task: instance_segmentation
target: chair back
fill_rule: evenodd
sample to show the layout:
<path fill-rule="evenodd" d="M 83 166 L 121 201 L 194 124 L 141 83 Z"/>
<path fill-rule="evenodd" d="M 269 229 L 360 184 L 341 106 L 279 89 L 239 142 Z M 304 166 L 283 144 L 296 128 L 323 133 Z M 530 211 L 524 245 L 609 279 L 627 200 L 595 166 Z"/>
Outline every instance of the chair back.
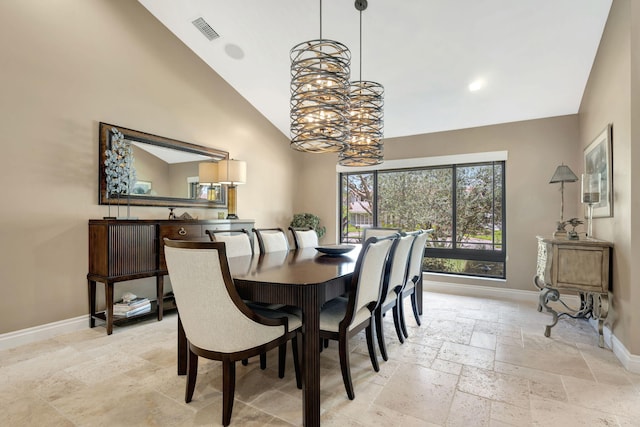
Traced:
<path fill-rule="evenodd" d="M 416 237 L 414 234 L 405 234 L 400 236 L 397 243 L 390 254 L 390 268 L 389 279 L 384 288 L 382 296 L 382 301 L 384 301 L 388 294 L 395 292 L 395 293 L 399 293 L 406 283 L 409 263 L 412 245 Z"/>
<path fill-rule="evenodd" d="M 369 237 L 383 237 L 398 233 L 401 231 L 397 228 L 390 228 L 372 227 L 370 228 L 364 228 L 363 235 L 363 244 Z"/>
<path fill-rule="evenodd" d="M 416 235 L 412 246 L 410 255 L 406 286 L 414 286 L 419 280 L 422 274 L 422 266 L 425 246 L 429 233 L 422 230 L 414 233 L 408 233 Z"/>
<path fill-rule="evenodd" d="M 231 258 L 232 257 L 252 255 L 253 253 L 253 249 L 249 233 L 245 228 L 240 230 L 206 230 L 206 234 L 208 234 L 211 241 L 224 242 L 226 251 L 227 257 Z"/>
<path fill-rule="evenodd" d="M 302 248 L 313 247 L 317 247 L 319 243 L 317 233 L 314 229 L 310 228 L 300 228 L 288 227 L 291 232 L 296 249 Z"/>
<path fill-rule="evenodd" d="M 279 228 L 263 228 L 261 229 L 252 229 L 258 241 L 260 253 L 266 253 L 280 251 L 289 251 L 289 245 L 287 237 L 283 229 Z"/>
<path fill-rule="evenodd" d="M 165 257 L 173 291 L 183 327 L 188 340 L 194 345 L 202 349 L 216 352 L 231 353 L 258 346 L 282 336 L 286 331 L 286 325 L 270 326 L 257 322 L 255 313 L 243 303 L 237 292 L 229 271 L 224 242 L 174 241 L 165 238 Z"/>
<path fill-rule="evenodd" d="M 392 248 L 397 241 L 398 234 L 382 237 L 372 237 L 364 243 L 357 260 L 349 293 L 349 301 L 345 318 L 341 323 L 341 327 L 353 324 L 357 324 L 369 317 L 378 304 L 380 297 L 384 280 L 389 271 L 388 267 L 389 255 Z"/>

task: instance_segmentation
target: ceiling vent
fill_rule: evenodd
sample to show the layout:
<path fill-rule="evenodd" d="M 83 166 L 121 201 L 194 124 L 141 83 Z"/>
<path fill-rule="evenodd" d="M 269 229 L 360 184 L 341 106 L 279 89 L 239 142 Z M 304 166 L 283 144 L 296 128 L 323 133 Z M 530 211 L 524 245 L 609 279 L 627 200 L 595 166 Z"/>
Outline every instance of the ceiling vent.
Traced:
<path fill-rule="evenodd" d="M 199 29 L 206 38 L 211 41 L 220 37 L 218 33 L 201 17 L 200 17 L 193 21 L 192 22 L 195 27 Z"/>

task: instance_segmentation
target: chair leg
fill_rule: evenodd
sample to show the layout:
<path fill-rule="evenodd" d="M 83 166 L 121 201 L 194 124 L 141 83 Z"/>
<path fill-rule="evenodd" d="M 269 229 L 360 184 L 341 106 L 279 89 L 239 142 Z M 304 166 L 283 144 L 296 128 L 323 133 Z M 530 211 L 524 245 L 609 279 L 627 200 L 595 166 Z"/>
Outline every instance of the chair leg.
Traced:
<path fill-rule="evenodd" d="M 231 418 L 234 400 L 235 386 L 235 361 L 223 360 L 223 405 L 222 424 L 225 426 L 229 426 Z"/>
<path fill-rule="evenodd" d="M 191 402 L 193 395 L 195 387 L 197 374 L 198 362 L 198 356 L 189 348 L 189 344 L 187 344 L 188 349 L 187 368 L 187 377 L 185 393 L 185 402 L 187 403 Z"/>
<path fill-rule="evenodd" d="M 401 323 L 401 329 L 405 338 L 408 338 L 408 332 L 407 330 L 405 317 L 404 310 L 404 295 L 400 295 L 398 304 L 399 306 L 399 316 Z"/>
<path fill-rule="evenodd" d="M 261 353 L 259 357 L 260 357 L 260 368 L 261 370 L 265 370 L 266 368 L 266 363 L 267 365 L 266 358 L 266 353 Z"/>
<path fill-rule="evenodd" d="M 284 378 L 285 373 L 286 361 L 286 349 L 287 343 L 285 342 L 279 346 L 278 353 L 278 361 L 279 359 L 278 368 L 278 374 L 279 378 Z"/>
<path fill-rule="evenodd" d="M 302 380 L 301 382 L 302 377 L 301 373 L 300 364 L 299 353 L 300 355 L 299 347 L 298 332 L 291 340 L 292 344 L 292 351 L 294 366 L 296 381 L 296 385 L 298 389 L 302 389 Z"/>
<path fill-rule="evenodd" d="M 339 336 L 339 355 L 343 381 L 348 398 L 351 400 L 355 399 L 355 395 L 351 378 L 350 369 L 349 357 L 348 338 L 346 334 Z"/>
<path fill-rule="evenodd" d="M 328 348 L 329 344 L 329 339 L 324 339 L 324 348 Z"/>
<path fill-rule="evenodd" d="M 384 337 L 382 317 L 381 308 L 377 308 L 374 315 L 376 321 L 375 323 L 375 327 L 378 343 L 383 360 L 388 361 L 388 356 L 386 348 L 386 345 Z"/>
<path fill-rule="evenodd" d="M 402 329 L 402 323 L 400 319 L 400 301 L 399 300 L 393 308 L 393 319 L 396 332 L 397 335 L 400 342 L 400 343 L 404 343 L 405 339 L 404 335 L 404 331 Z"/>
<path fill-rule="evenodd" d="M 367 345 L 372 365 L 375 371 L 379 373 L 379 367 L 377 357 L 375 350 L 375 347 L 373 333 L 373 329 L 374 325 L 370 324 L 365 328 L 366 335 Z M 374 317 L 372 317 L 370 322 L 375 322 Z"/>
<path fill-rule="evenodd" d="M 412 307 L 415 319 L 418 326 L 421 326 L 421 322 L 418 310 L 417 301 L 417 293 L 415 289 L 411 295 L 411 299 Z"/>

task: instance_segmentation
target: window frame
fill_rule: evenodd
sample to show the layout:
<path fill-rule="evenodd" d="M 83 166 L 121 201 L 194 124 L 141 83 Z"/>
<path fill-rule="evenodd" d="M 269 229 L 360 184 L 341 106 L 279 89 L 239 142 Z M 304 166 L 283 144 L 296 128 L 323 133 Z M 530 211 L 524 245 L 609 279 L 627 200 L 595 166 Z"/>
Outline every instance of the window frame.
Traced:
<path fill-rule="evenodd" d="M 502 276 L 486 276 L 475 274 L 426 270 L 423 271 L 455 275 L 462 275 L 474 277 L 505 279 L 507 271 L 506 261 L 507 257 L 506 230 L 507 219 L 506 208 L 506 152 L 498 152 L 496 153 L 481 153 L 473 159 L 473 155 L 453 156 L 444 156 L 439 160 L 459 160 L 448 164 L 431 158 L 423 159 L 412 159 L 403 166 L 397 161 L 383 162 L 384 167 L 351 168 L 337 167 L 339 187 L 338 214 L 338 224 L 342 224 L 342 202 L 345 196 L 343 191 L 344 187 L 343 182 L 344 176 L 367 173 L 373 174 L 373 225 L 378 226 L 378 172 L 387 172 L 429 169 L 452 167 L 452 219 L 451 248 L 425 248 L 423 258 L 440 258 L 503 263 Z M 502 188 L 500 200 L 501 206 L 501 242 L 497 244 L 493 233 L 491 243 L 493 250 L 458 248 L 456 240 L 457 232 L 457 168 L 462 167 L 490 165 L 494 167 L 492 185 L 492 194 L 495 194 L 496 186 L 496 173 L 495 168 L 497 164 L 501 165 L 500 178 L 502 182 Z M 343 229 L 341 225 L 338 229 L 338 236 L 340 241 L 344 241 Z M 495 196 L 492 201 L 492 211 L 495 211 Z M 496 251 L 496 246 L 502 247 Z"/>

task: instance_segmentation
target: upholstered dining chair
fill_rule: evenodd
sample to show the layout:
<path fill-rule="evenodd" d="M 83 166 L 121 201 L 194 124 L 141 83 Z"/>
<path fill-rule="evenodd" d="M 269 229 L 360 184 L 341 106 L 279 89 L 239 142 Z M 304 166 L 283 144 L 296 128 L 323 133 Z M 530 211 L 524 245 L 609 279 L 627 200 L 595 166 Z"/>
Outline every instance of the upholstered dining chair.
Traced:
<path fill-rule="evenodd" d="M 245 256 L 254 254 L 249 233 L 246 229 L 240 229 L 238 230 L 205 230 L 206 234 L 209 235 L 211 241 L 224 242 L 227 255 L 227 257 Z"/>
<path fill-rule="evenodd" d="M 253 228 L 253 232 L 257 239 L 260 253 L 266 253 L 280 251 L 289 251 L 289 245 L 287 237 L 282 228 Z"/>
<path fill-rule="evenodd" d="M 318 239 L 318 235 L 316 231 L 311 227 L 305 228 L 301 228 L 289 227 L 290 232 L 291 232 L 296 249 L 311 247 L 317 247 L 319 243 Z"/>
<path fill-rule="evenodd" d="M 399 228 L 391 228 L 373 227 L 363 228 L 363 237 L 362 242 L 364 243 L 368 238 L 373 237 L 382 237 L 398 233 L 401 231 Z"/>
<path fill-rule="evenodd" d="M 206 234 L 209 235 L 211 241 L 225 242 L 225 248 L 228 258 L 239 256 L 253 255 L 253 248 L 249 234 L 246 229 L 240 229 L 238 230 L 205 230 Z M 266 305 L 245 300 L 244 301 L 251 309 L 278 309 L 283 305 Z M 260 369 L 265 370 L 267 366 L 266 352 L 260 354 Z M 248 365 L 248 359 L 242 359 L 242 365 Z M 283 372 L 283 365 L 278 369 Z"/>
<path fill-rule="evenodd" d="M 402 234 L 397 243 L 390 254 L 390 271 L 387 279 L 383 284 L 380 302 L 375 311 L 375 320 L 376 332 L 378 343 L 382 357 L 386 361 L 388 357 L 384 335 L 383 324 L 383 315 L 391 309 L 393 314 L 393 320 L 397 336 L 400 342 L 403 343 L 405 338 L 402 329 L 402 322 L 400 319 L 401 310 L 400 305 L 401 301 L 400 296 L 407 280 L 409 257 L 415 236 L 411 234 Z"/>
<path fill-rule="evenodd" d="M 301 320 L 294 315 L 269 311 L 260 312 L 250 309 L 241 299 L 236 290 L 229 270 L 224 242 L 174 241 L 165 238 L 165 258 L 175 297 L 179 315 L 188 343 L 187 374 L 185 402 L 189 403 L 192 399 L 196 383 L 198 356 L 221 361 L 223 373 L 223 402 L 222 425 L 229 426 L 233 407 L 235 384 L 235 361 L 258 355 L 276 347 L 282 348 L 292 339 L 297 379 L 299 383 L 299 369 L 297 353 L 297 335 L 301 326 Z"/>
<path fill-rule="evenodd" d="M 418 327 L 421 323 L 418 307 L 416 289 L 416 285 L 422 281 L 422 266 L 425 246 L 431 230 L 419 230 L 408 234 L 413 234 L 415 238 L 410 254 L 408 271 L 406 283 L 399 297 L 400 319 L 404 336 L 408 338 L 408 333 L 405 320 L 403 300 L 407 297 L 411 297 L 412 310 Z"/>
<path fill-rule="evenodd" d="M 379 300 L 383 281 L 388 273 L 387 265 L 391 249 L 397 240 L 397 235 L 391 235 L 386 237 L 372 238 L 366 241 L 362 247 L 356 263 L 347 298 L 343 297 L 338 297 L 326 303 L 320 313 L 320 335 L 321 339 L 337 340 L 339 344 L 339 353 L 340 363 L 344 385 L 349 399 L 353 400 L 355 396 L 351 375 L 349 359 L 349 339 L 365 328 L 367 345 L 372 365 L 375 371 L 380 371 L 375 350 L 373 331 L 375 321 L 373 314 Z"/>

